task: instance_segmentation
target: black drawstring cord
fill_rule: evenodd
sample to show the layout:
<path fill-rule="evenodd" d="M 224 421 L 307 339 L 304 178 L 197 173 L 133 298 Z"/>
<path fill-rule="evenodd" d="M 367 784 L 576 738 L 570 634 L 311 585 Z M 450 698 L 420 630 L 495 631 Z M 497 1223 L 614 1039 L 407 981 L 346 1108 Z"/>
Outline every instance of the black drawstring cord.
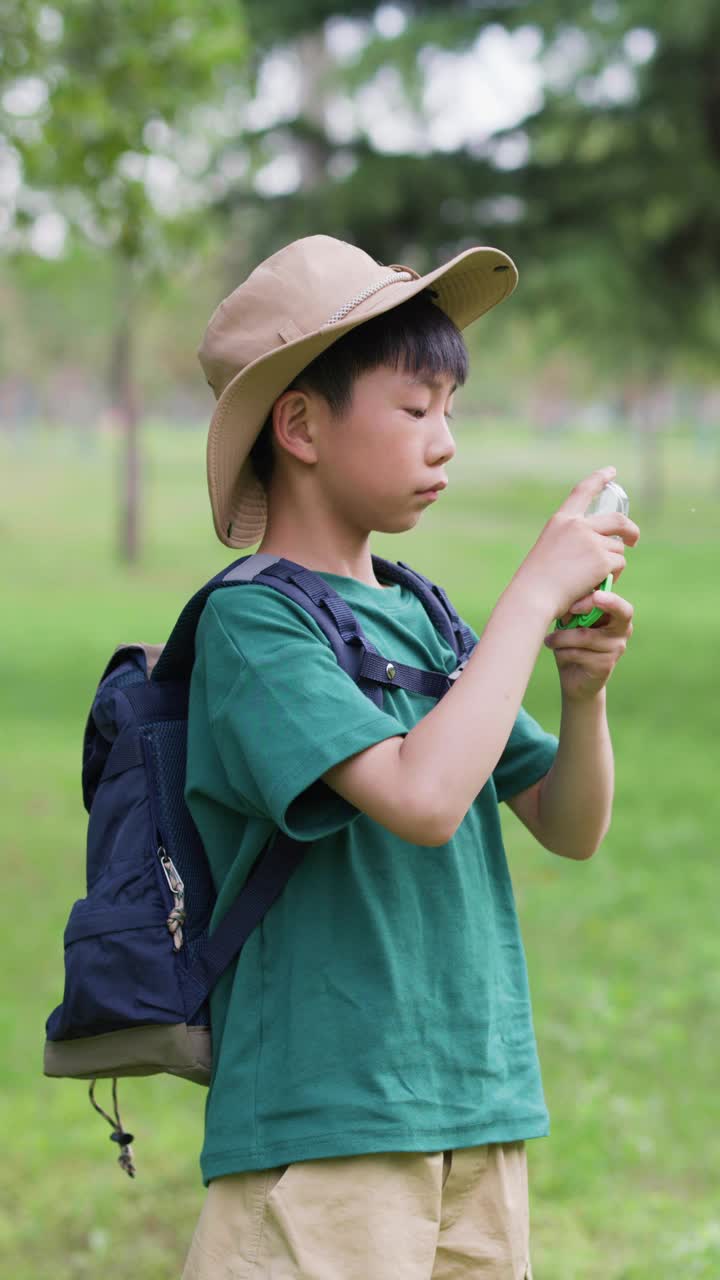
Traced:
<path fill-rule="evenodd" d="M 117 1160 L 121 1167 L 131 1178 L 135 1177 L 136 1169 L 131 1144 L 134 1139 L 132 1134 L 124 1131 L 119 1114 L 117 1095 L 117 1079 L 113 1077 L 112 1086 L 112 1094 L 114 1113 L 114 1119 L 95 1102 L 94 1092 L 97 1080 L 93 1079 L 89 1088 L 89 1099 L 95 1110 L 107 1120 L 113 1131 L 109 1136 L 111 1140 L 119 1144 L 121 1150 Z"/>

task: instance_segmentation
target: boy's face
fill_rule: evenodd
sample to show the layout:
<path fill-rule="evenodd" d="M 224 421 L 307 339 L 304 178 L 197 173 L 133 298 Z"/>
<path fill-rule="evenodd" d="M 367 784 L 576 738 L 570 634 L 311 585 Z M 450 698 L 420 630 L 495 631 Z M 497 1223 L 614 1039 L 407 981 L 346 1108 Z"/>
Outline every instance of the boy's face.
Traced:
<path fill-rule="evenodd" d="M 455 454 L 455 443 L 448 424 L 455 387 L 451 375 L 410 374 L 402 369 L 381 367 L 360 375 L 354 383 L 351 407 L 336 419 L 321 396 L 312 397 L 316 425 L 317 481 L 332 512 L 359 533 L 398 532 L 412 528 L 447 484 L 446 466 Z"/>

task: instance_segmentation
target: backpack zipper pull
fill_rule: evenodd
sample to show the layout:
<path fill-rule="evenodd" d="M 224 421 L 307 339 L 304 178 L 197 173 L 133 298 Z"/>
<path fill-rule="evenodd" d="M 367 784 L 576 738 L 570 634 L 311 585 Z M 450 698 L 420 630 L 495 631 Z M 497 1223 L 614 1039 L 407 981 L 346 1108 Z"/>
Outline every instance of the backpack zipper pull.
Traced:
<path fill-rule="evenodd" d="M 175 950 L 179 950 L 183 944 L 183 933 L 182 926 L 186 918 L 184 895 L 185 889 L 184 884 L 172 860 L 163 846 L 159 846 L 158 854 L 166 879 L 174 900 L 174 906 L 167 919 L 167 926 L 171 934 Z"/>

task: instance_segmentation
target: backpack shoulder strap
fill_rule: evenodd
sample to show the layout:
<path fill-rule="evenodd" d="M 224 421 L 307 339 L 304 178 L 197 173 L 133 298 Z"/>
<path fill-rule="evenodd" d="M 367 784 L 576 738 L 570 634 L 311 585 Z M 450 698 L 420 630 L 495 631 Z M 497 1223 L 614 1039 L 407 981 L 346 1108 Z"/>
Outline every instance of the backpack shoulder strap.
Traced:
<path fill-rule="evenodd" d="M 205 604 L 213 591 L 246 583 L 270 586 L 298 604 L 313 618 L 326 637 L 340 666 L 378 706 L 382 706 L 382 686 L 394 684 L 438 698 L 447 688 L 447 677 L 431 672 L 420 672 L 384 658 L 370 642 L 347 602 L 321 577 L 297 563 L 265 553 L 240 558 L 216 575 L 197 592 L 185 606 L 152 672 L 152 682 L 189 681 L 195 654 L 195 632 Z M 464 666 L 474 646 L 473 637 L 454 609 L 444 591 L 409 566 L 373 557 L 374 566 L 380 577 L 406 586 L 420 598 L 433 623 L 458 656 L 458 671 Z"/>
<path fill-rule="evenodd" d="M 362 657 L 371 646 L 346 602 L 321 578 L 295 563 L 260 553 L 237 562 L 211 582 L 186 606 L 171 637 L 175 642 L 172 654 L 177 666 L 194 657 L 194 631 L 205 603 L 212 590 L 250 582 L 270 586 L 298 604 L 315 620 L 329 641 L 340 665 L 376 705 L 382 705 L 383 686 L 362 677 Z M 246 939 L 265 915 L 305 856 L 309 845 L 278 830 L 258 858 L 245 885 L 210 936 L 204 949 L 186 973 L 185 987 L 189 1021 L 205 1001 L 220 976 L 239 953 Z"/>
<path fill-rule="evenodd" d="M 353 678 L 363 692 L 379 706 L 383 705 L 382 687 L 397 687 L 438 699 L 446 692 L 458 672 L 451 675 L 410 666 L 381 655 L 368 639 L 346 601 L 323 579 L 309 570 L 290 561 L 280 560 L 265 568 L 253 580 L 258 583 L 271 585 L 298 603 L 314 618 L 329 640 L 341 668 Z M 382 576 L 391 577 L 393 581 L 407 583 L 421 597 L 436 627 L 442 630 L 451 646 L 460 654 L 447 618 L 425 586 L 410 578 L 404 568 L 373 558 Z"/>
<path fill-rule="evenodd" d="M 383 686 L 395 683 L 438 698 L 448 689 L 452 677 L 387 662 L 370 643 L 349 606 L 321 577 L 293 562 L 263 554 L 240 559 L 205 585 L 186 605 L 155 668 L 153 679 L 189 677 L 194 657 L 194 635 L 202 610 L 212 591 L 249 582 L 270 586 L 301 606 L 313 618 L 328 639 L 340 666 L 377 705 L 383 706 Z M 245 940 L 265 914 L 304 857 L 308 846 L 278 831 L 257 860 L 248 881 L 209 938 L 203 954 L 197 958 L 187 973 L 187 999 L 194 1009 L 202 1005 L 220 975 L 241 950 Z M 426 581 L 403 567 L 390 566 L 386 572 L 382 561 L 383 576 L 406 583 L 422 598 L 436 626 L 442 630 L 458 653 L 447 606 L 443 614 Z"/>
<path fill-rule="evenodd" d="M 304 858 L 310 847 L 310 843 L 294 839 L 279 829 L 258 857 L 243 887 L 209 937 L 205 946 L 185 974 L 184 981 L 187 1021 L 191 1021 L 224 971 L 240 952 L 246 940 L 263 918 Z"/>
<path fill-rule="evenodd" d="M 363 668 L 364 657 L 368 654 L 376 655 L 377 651 L 368 638 L 347 602 L 323 578 L 304 567 L 286 559 L 279 559 L 264 567 L 253 579 L 256 584 L 270 586 L 299 605 L 317 624 L 327 639 L 340 666 L 375 704 L 381 707 L 383 700 L 382 687 L 367 676 Z"/>
<path fill-rule="evenodd" d="M 195 635 L 201 614 L 210 595 L 217 590 L 249 583 L 270 586 L 298 604 L 314 619 L 327 638 L 339 664 L 379 706 L 382 700 L 382 690 L 362 678 L 361 665 L 363 651 L 375 652 L 349 606 L 323 579 L 296 563 L 265 553 L 258 553 L 252 556 L 243 557 L 213 577 L 191 598 L 182 611 L 160 657 L 156 661 L 152 674 L 153 682 L 189 681 L 195 654 Z"/>
<path fill-rule="evenodd" d="M 206 603 L 212 592 L 222 586 L 226 575 L 256 557 L 242 557 L 227 569 L 223 569 L 198 590 L 183 608 L 163 649 L 152 670 L 152 680 L 160 682 L 183 680 L 189 680 L 194 659 L 195 637 L 197 626 Z"/>
<path fill-rule="evenodd" d="M 475 645 L 474 637 L 454 608 L 444 590 L 423 575 L 403 562 L 396 563 L 373 556 L 373 563 L 378 576 L 406 586 L 420 598 L 436 628 L 455 651 L 460 665 L 465 665 Z"/>

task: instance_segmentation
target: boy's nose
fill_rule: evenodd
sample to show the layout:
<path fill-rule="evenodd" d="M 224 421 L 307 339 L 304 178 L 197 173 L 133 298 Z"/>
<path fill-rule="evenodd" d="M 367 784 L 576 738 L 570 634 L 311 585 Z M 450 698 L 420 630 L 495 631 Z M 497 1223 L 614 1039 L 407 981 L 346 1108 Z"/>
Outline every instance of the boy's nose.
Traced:
<path fill-rule="evenodd" d="M 441 420 L 441 424 L 433 435 L 432 441 L 428 453 L 428 461 L 435 465 L 443 464 L 450 461 L 454 457 L 456 450 L 455 440 L 449 428 L 447 421 L 443 416 Z"/>

